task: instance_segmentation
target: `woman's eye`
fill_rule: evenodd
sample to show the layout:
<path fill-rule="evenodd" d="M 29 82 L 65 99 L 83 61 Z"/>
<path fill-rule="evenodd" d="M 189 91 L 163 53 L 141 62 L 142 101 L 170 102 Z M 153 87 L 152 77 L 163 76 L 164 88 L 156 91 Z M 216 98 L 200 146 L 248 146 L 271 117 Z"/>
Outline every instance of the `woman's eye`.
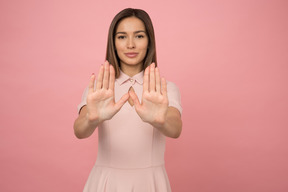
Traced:
<path fill-rule="evenodd" d="M 136 38 L 144 38 L 144 35 L 137 35 Z"/>
<path fill-rule="evenodd" d="M 124 39 L 126 37 L 124 36 L 119 36 L 116 38 L 120 39 Z"/>

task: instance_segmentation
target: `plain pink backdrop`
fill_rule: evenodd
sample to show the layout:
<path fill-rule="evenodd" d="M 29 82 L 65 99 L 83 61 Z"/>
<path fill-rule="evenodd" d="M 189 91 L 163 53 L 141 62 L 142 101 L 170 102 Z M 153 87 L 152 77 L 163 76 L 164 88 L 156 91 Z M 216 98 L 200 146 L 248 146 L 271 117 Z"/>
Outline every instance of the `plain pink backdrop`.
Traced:
<path fill-rule="evenodd" d="M 108 27 L 115 14 L 126 7 L 142 8 L 150 14 L 155 27 L 158 58 L 161 74 L 169 80 L 177 84 L 181 91 L 183 110 L 183 132 L 179 139 L 167 139 L 166 152 L 166 165 L 173 192 L 288 192 L 288 117 L 288 1 L 284 0 L 207 0 L 147 1 L 129 0 L 123 1 L 61 0 L 41 1 L 1 0 L 0 5 L 0 83 L 1 87 L 0 112 L 0 191 L 14 192 L 78 192 L 82 190 L 97 155 L 97 132 L 90 138 L 83 140 L 76 139 L 73 132 L 73 123 L 77 115 L 76 106 L 80 101 L 82 92 L 87 85 L 91 72 L 96 72 L 104 60 Z"/>

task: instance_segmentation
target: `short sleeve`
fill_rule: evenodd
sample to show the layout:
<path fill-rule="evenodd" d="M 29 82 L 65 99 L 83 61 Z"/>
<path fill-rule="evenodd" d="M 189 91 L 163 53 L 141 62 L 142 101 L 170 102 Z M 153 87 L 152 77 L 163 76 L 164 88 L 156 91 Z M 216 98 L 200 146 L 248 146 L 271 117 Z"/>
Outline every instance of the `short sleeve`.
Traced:
<path fill-rule="evenodd" d="M 180 92 L 177 86 L 172 82 L 167 81 L 167 93 L 169 102 L 169 106 L 174 107 L 179 110 L 180 114 L 182 115 L 182 114 L 181 97 Z"/>
<path fill-rule="evenodd" d="M 82 97 L 81 102 L 78 104 L 77 108 L 78 114 L 80 113 L 81 108 L 87 104 L 87 100 L 86 102 L 88 93 L 88 87 L 86 87 L 82 95 Z"/>

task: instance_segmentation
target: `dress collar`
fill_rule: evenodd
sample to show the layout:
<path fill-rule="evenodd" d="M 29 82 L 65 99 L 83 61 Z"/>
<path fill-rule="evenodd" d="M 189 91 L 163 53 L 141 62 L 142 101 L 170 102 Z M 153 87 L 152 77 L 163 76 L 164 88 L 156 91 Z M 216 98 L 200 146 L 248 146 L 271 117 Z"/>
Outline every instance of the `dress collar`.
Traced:
<path fill-rule="evenodd" d="M 143 78 L 144 72 L 143 70 L 137 74 L 132 77 L 129 76 L 120 70 L 120 74 L 118 78 L 116 80 L 119 84 L 120 85 L 121 85 L 126 82 L 132 79 L 136 81 L 137 83 L 142 84 L 143 84 Z"/>

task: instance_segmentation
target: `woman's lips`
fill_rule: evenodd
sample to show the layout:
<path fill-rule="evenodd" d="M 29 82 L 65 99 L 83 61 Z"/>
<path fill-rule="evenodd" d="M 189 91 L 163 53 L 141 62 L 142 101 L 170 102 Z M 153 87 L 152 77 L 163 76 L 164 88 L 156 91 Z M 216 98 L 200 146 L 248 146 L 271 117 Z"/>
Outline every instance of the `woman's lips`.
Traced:
<path fill-rule="evenodd" d="M 139 54 L 137 53 L 132 52 L 130 53 L 125 53 L 126 56 L 130 58 L 133 58 L 137 56 Z"/>

